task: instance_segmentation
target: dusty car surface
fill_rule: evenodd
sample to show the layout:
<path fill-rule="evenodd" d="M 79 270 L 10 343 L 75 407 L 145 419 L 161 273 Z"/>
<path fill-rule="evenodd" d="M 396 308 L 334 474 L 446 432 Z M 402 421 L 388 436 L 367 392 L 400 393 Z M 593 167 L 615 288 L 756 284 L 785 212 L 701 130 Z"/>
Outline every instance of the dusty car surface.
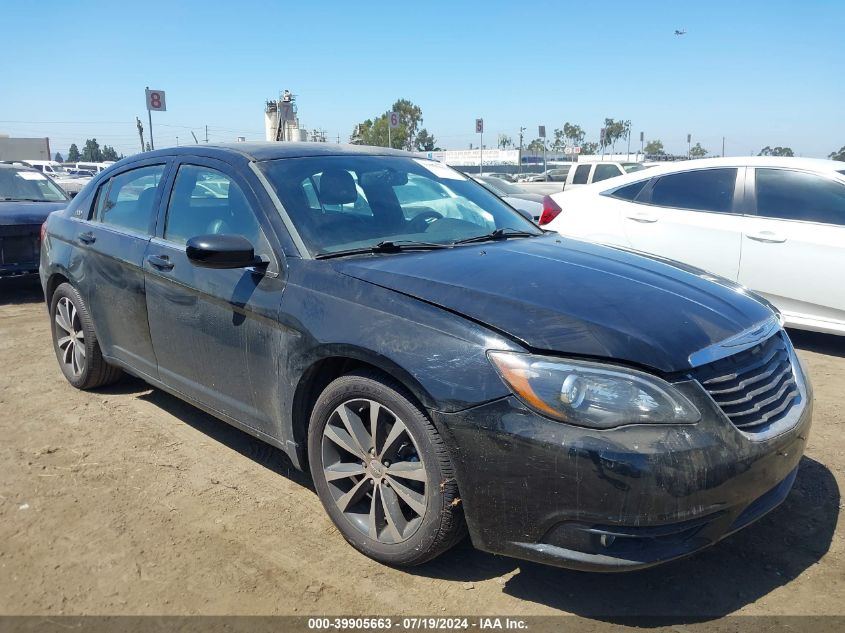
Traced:
<path fill-rule="evenodd" d="M 59 366 L 71 385 L 85 390 L 108 384 L 127 371 L 284 450 L 297 467 L 309 469 L 324 507 L 348 543 L 380 562 L 397 565 L 417 565 L 444 552 L 468 532 L 476 548 L 584 570 L 628 570 L 688 555 L 747 525 L 781 503 L 791 488 L 810 428 L 812 400 L 809 384 L 772 306 L 736 285 L 675 263 L 544 233 L 477 183 L 442 164 L 391 150 L 318 144 L 245 144 L 162 149 L 123 160 L 96 177 L 65 211 L 49 216 L 42 250 L 41 273 Z"/>

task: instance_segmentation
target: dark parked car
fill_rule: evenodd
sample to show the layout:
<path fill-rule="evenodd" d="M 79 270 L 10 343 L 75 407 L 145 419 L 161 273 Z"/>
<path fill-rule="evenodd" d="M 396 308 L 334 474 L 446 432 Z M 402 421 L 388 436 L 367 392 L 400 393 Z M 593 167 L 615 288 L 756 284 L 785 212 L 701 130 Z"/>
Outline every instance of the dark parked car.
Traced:
<path fill-rule="evenodd" d="M 65 211 L 49 216 L 40 267 L 59 366 L 71 384 L 84 390 L 111 383 L 125 370 L 284 450 L 297 467 L 310 468 L 318 495 L 341 533 L 358 550 L 388 564 L 416 565 L 444 552 L 468 531 L 476 548 L 579 569 L 620 570 L 642 567 L 690 554 L 751 523 L 780 503 L 790 490 L 808 436 L 812 398 L 807 380 L 772 307 L 737 286 L 674 263 L 544 233 L 472 180 L 439 163 L 384 149 L 306 143 L 184 147 L 141 154 L 119 162 L 96 177 Z M 402 189 L 442 192 L 434 209 Z"/>
<path fill-rule="evenodd" d="M 65 193 L 46 176 L 33 169 L 26 167 L 0 163 L 0 278 L 4 277 L 34 274 L 38 272 L 40 256 L 40 233 L 42 225 L 50 213 L 67 205 L 69 199 Z"/>

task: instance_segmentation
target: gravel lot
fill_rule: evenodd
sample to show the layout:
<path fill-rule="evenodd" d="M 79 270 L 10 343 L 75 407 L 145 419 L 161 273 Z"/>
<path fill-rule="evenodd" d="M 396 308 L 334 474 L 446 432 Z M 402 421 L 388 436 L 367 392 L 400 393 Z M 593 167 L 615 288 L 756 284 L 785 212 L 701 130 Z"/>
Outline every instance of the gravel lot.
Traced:
<path fill-rule="evenodd" d="M 693 558 L 654 569 L 622 575 L 599 575 L 566 571 L 476 552 L 466 542 L 436 561 L 407 572 L 372 563 L 345 543 L 325 515 L 307 477 L 294 471 L 281 452 L 137 380 L 128 378 L 111 388 L 94 393 L 76 392 L 62 377 L 51 348 L 48 322 L 37 281 L 0 282 L 0 553 L 0 614 L 332 614 L 541 615 L 570 613 L 604 622 L 635 614 L 715 618 L 730 614 L 845 614 L 845 539 L 838 525 L 845 460 L 845 338 L 792 332 L 815 385 L 815 424 L 796 484 L 786 503 L 755 525 Z"/>

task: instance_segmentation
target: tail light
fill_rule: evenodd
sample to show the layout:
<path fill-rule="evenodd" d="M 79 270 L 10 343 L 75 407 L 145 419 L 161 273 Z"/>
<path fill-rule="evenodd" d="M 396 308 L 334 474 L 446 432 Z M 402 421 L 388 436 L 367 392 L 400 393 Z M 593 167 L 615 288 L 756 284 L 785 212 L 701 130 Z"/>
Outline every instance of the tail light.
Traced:
<path fill-rule="evenodd" d="M 561 213 L 562 209 L 548 194 L 543 199 L 543 209 L 540 217 L 539 224 L 541 226 L 548 224 L 553 220 Z"/>
<path fill-rule="evenodd" d="M 46 237 L 47 231 L 47 223 L 46 221 L 41 225 L 40 232 L 40 242 L 41 240 L 42 244 Z"/>

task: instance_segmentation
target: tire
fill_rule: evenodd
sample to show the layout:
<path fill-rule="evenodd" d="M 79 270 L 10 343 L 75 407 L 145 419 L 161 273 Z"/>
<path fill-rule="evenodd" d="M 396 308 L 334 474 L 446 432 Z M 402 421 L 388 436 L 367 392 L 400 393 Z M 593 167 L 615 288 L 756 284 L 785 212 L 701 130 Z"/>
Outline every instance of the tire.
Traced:
<path fill-rule="evenodd" d="M 122 369 L 109 365 L 104 359 L 93 326 L 90 314 L 78 291 L 70 283 L 62 283 L 54 292 L 50 301 L 51 328 L 54 350 L 61 369 L 65 377 L 72 386 L 84 390 L 92 389 L 114 383 L 122 376 Z"/>
<path fill-rule="evenodd" d="M 366 556 L 391 566 L 413 566 L 429 561 L 449 549 L 464 537 L 466 529 L 453 467 L 442 439 L 427 416 L 403 386 L 374 371 L 358 371 L 339 378 L 330 383 L 318 398 L 311 415 L 308 436 L 309 465 L 318 495 L 331 519 L 347 541 Z M 372 441 L 372 412 L 376 410 L 376 442 Z"/>

